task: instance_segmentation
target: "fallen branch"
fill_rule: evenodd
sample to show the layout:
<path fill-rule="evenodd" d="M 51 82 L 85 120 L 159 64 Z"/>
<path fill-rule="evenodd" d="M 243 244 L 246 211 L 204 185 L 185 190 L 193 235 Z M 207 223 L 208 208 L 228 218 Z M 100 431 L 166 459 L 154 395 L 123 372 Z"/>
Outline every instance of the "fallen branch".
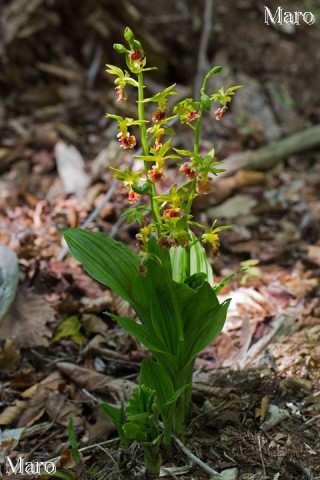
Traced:
<path fill-rule="evenodd" d="M 193 454 L 175 435 L 172 435 L 173 440 L 180 449 L 188 458 L 199 466 L 207 473 L 214 476 L 215 479 L 219 480 L 219 479 L 223 480 L 223 476 L 213 469 Z"/>
<path fill-rule="evenodd" d="M 266 171 L 270 169 L 283 159 L 291 155 L 300 153 L 320 146 L 320 125 L 316 125 L 305 130 L 294 134 L 272 144 L 255 150 L 233 155 L 229 157 L 222 163 L 226 171 L 221 174 L 223 175 L 229 175 L 241 169 L 249 169 L 253 170 Z"/>

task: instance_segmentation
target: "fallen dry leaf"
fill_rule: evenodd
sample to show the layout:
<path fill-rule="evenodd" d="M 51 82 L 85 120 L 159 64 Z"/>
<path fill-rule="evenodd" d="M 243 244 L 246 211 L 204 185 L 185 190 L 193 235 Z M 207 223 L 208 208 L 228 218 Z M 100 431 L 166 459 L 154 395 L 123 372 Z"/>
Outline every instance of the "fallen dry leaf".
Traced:
<path fill-rule="evenodd" d="M 37 388 L 32 389 L 30 388 L 22 394 L 23 398 L 25 396 L 30 399 L 27 404 L 27 408 L 20 417 L 18 425 L 21 426 L 31 425 L 37 420 L 42 417 L 45 412 L 45 404 L 46 400 L 52 392 L 63 391 L 65 383 L 61 376 L 59 372 L 55 371 L 36 385 Z"/>
<path fill-rule="evenodd" d="M 4 410 L 0 415 L 0 425 L 10 426 L 8 425 L 10 425 L 17 420 L 24 411 L 28 406 L 28 402 L 26 401 L 16 400 L 13 405 L 9 406 L 6 408 Z"/>
<path fill-rule="evenodd" d="M 114 379 L 110 376 L 104 375 L 93 370 L 78 366 L 71 363 L 63 362 L 58 362 L 57 366 L 61 372 L 71 379 L 74 383 L 83 388 L 85 388 L 90 392 L 95 392 L 101 395 L 107 395 L 113 399 L 123 401 L 127 400 L 136 384 L 126 379 Z"/>
<path fill-rule="evenodd" d="M 320 246 L 316 245 L 309 245 L 308 248 L 308 256 L 315 264 L 320 265 Z"/>
<path fill-rule="evenodd" d="M 83 422 L 81 418 L 81 407 L 80 405 L 70 401 L 68 401 L 66 396 L 55 392 L 50 392 L 45 402 L 45 406 L 46 412 L 51 420 L 65 427 L 69 425 L 70 416 L 72 416 L 74 425 L 77 426 L 81 425 Z"/>
<path fill-rule="evenodd" d="M 20 354 L 10 339 L 8 339 L 1 345 L 0 343 L 0 369 L 8 372 L 12 372 L 16 370 L 19 364 L 20 360 Z"/>
<path fill-rule="evenodd" d="M 69 146 L 60 140 L 55 146 L 55 154 L 57 167 L 59 175 L 63 183 L 64 189 L 67 194 L 75 194 L 79 199 L 83 198 L 85 192 L 90 182 L 89 176 L 87 174 L 84 169 L 84 162 L 80 153 L 74 146 Z"/>
<path fill-rule="evenodd" d="M 116 430 L 114 425 L 103 412 L 100 406 L 95 409 L 95 414 L 96 422 L 93 424 L 87 421 L 86 424 L 86 430 L 88 433 L 88 444 L 92 444 L 104 441 L 109 438 L 110 435 Z"/>
<path fill-rule="evenodd" d="M 0 431 L 0 466 L 5 460 L 5 456 L 9 455 L 15 448 L 18 444 L 22 434 L 24 432 L 24 428 L 17 428 L 15 429 L 8 429 L 3 432 Z"/>
<path fill-rule="evenodd" d="M 32 293 L 30 289 L 23 287 L 18 290 L 15 301 L 3 322 L 0 329 L 0 338 L 6 338 L 11 339 L 17 348 L 32 348 L 42 346 L 48 346 L 48 338 L 52 337 L 52 332 L 47 328 L 46 324 L 54 321 L 54 312 L 49 303 L 39 296 Z"/>

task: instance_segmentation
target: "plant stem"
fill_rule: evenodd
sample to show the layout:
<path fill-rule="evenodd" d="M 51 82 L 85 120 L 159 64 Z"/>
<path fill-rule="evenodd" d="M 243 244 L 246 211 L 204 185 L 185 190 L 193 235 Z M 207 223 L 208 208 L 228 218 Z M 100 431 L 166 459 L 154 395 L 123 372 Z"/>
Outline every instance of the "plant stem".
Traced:
<path fill-rule="evenodd" d="M 143 76 L 143 72 L 139 72 L 137 75 L 138 79 L 138 116 L 141 123 L 139 126 L 140 130 L 141 143 L 143 155 L 147 156 L 149 152 L 146 126 L 144 121 L 145 119 L 145 113 L 143 99 L 144 101 L 144 91 Z M 157 224 L 158 234 L 160 234 L 160 213 L 158 204 L 155 199 L 156 193 L 155 183 L 151 182 L 151 191 L 149 194 L 153 218 L 156 224 Z M 146 179 L 148 178 L 148 172 L 150 169 L 149 162 L 145 161 L 144 163 Z"/>
<path fill-rule="evenodd" d="M 197 120 L 194 131 L 194 155 L 198 155 L 199 151 L 200 139 L 200 130 L 203 113 L 203 107 L 204 106 L 200 105 L 199 113 L 200 115 L 198 119 Z M 191 189 L 187 205 L 185 211 L 186 215 L 189 215 L 194 198 L 196 190 L 196 179 L 194 179 L 191 183 Z"/>

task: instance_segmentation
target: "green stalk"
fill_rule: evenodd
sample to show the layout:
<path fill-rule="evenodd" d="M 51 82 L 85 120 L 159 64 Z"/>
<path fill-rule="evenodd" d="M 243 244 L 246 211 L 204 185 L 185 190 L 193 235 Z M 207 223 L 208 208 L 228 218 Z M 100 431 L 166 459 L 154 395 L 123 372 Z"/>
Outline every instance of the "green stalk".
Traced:
<path fill-rule="evenodd" d="M 173 423 L 175 412 L 175 407 L 172 407 L 172 411 L 163 418 L 163 443 L 167 450 L 171 447 L 172 441 Z"/>
<path fill-rule="evenodd" d="M 200 130 L 203 113 L 204 108 L 201 104 L 200 107 L 199 112 L 200 116 L 197 120 L 194 131 L 194 153 L 196 156 L 199 152 L 200 138 Z M 191 189 L 187 205 L 185 211 L 186 215 L 189 215 L 194 198 L 196 190 L 196 179 L 193 179 L 191 185 Z"/>
<path fill-rule="evenodd" d="M 141 123 L 139 127 L 140 131 L 141 143 L 143 155 L 147 156 L 149 152 L 146 125 L 144 121 L 145 117 L 144 102 L 143 104 L 144 96 L 143 71 L 142 71 L 137 74 L 138 80 L 138 116 Z M 157 224 L 158 234 L 160 234 L 160 213 L 158 204 L 155 199 L 156 193 L 155 183 L 151 182 L 151 191 L 149 194 L 153 218 L 156 224 Z M 148 172 L 150 169 L 149 162 L 145 161 L 144 163 L 146 178 L 148 178 Z"/>
<path fill-rule="evenodd" d="M 146 478 L 156 478 L 159 476 L 161 464 L 162 464 L 162 460 L 160 454 L 160 441 L 155 444 L 145 442 L 141 442 L 142 448 L 143 446 L 144 455 L 146 463 Z"/>
<path fill-rule="evenodd" d="M 200 130 L 204 107 L 202 103 L 200 103 L 200 107 L 199 112 L 200 116 L 197 120 L 194 130 L 194 153 L 196 156 L 199 152 L 200 138 Z M 196 189 L 196 178 L 192 182 L 190 195 L 188 201 L 187 206 L 185 212 L 189 216 Z M 207 82 L 212 74 L 217 73 L 216 67 L 210 71 L 204 78 L 202 86 L 200 90 L 201 95 L 205 93 Z"/>

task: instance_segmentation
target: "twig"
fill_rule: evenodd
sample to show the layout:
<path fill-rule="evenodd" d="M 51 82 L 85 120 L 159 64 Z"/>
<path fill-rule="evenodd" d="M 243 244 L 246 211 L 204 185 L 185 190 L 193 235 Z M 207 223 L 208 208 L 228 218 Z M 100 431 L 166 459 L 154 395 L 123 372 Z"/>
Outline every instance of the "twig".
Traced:
<path fill-rule="evenodd" d="M 301 431 L 303 430 L 309 425 L 320 419 L 320 414 L 317 415 L 304 422 L 304 424 L 298 429 Z"/>
<path fill-rule="evenodd" d="M 207 69 L 206 67 L 207 59 L 207 51 L 211 33 L 212 23 L 213 0 L 205 0 L 204 12 L 203 17 L 203 25 L 202 34 L 200 40 L 198 59 L 197 68 L 197 72 L 194 85 L 194 96 L 195 100 L 199 100 L 200 90 L 203 80 L 203 76 Z"/>
<path fill-rule="evenodd" d="M 185 455 L 191 460 L 199 466 L 210 475 L 214 475 L 216 479 L 220 480 L 224 480 L 223 479 L 222 475 L 210 467 L 205 463 L 193 454 L 175 435 L 171 435 L 174 440 L 176 444 Z"/>
<path fill-rule="evenodd" d="M 99 443 L 97 443 L 87 446 L 83 447 L 79 449 L 79 452 L 83 452 L 91 450 L 100 449 L 104 445 L 111 445 L 118 442 L 119 441 L 119 437 L 115 437 L 115 438 Z M 46 461 L 49 463 L 50 462 L 57 462 L 60 458 L 60 456 L 56 456 L 58 457 L 50 458 L 52 459 Z"/>
<path fill-rule="evenodd" d="M 96 49 L 91 63 L 87 74 L 87 88 L 91 90 L 93 88 L 98 71 L 101 63 L 103 52 L 103 47 L 101 43 L 99 43 Z"/>
<path fill-rule="evenodd" d="M 259 453 L 261 461 L 262 468 L 263 472 L 263 476 L 266 476 L 266 471 L 263 457 L 261 443 L 261 435 L 258 435 L 257 437 L 259 449 Z"/>

